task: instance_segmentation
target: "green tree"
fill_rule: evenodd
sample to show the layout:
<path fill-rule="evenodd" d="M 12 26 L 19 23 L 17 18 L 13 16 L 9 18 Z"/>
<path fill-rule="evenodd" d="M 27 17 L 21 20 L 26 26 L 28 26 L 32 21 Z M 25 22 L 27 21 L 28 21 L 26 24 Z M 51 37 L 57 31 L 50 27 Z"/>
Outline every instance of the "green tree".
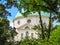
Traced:
<path fill-rule="evenodd" d="M 40 33 L 41 29 L 41 28 L 39 24 L 37 25 L 36 25 L 33 27 L 31 28 L 37 31 L 38 33 L 37 34 L 39 39 L 43 38 L 41 36 L 41 31 Z M 48 27 L 47 29 L 46 23 L 43 24 L 44 30 L 44 35 L 46 39 L 48 35 L 47 31 L 48 33 Z"/>
<path fill-rule="evenodd" d="M 59 4 L 60 1 L 59 0 L 50 0 L 48 1 L 48 0 L 20 0 L 20 4 L 19 7 L 18 7 L 21 13 L 22 13 L 22 9 L 24 9 L 24 14 L 25 16 L 31 12 L 38 12 L 39 15 L 39 19 L 40 19 L 41 31 L 42 32 L 42 38 L 44 38 L 44 31 L 43 31 L 44 29 L 43 29 L 44 27 L 43 27 L 43 23 L 42 23 L 41 14 L 40 11 L 43 11 L 46 12 L 46 11 L 50 13 L 50 16 L 49 17 L 48 39 L 50 37 L 51 28 L 52 28 L 52 19 L 55 19 L 56 20 L 56 18 L 59 18 L 60 16 L 58 11 L 59 8 L 57 7 Z M 55 14 L 58 14 L 58 15 L 55 15 Z M 54 14 L 54 15 L 51 15 Z M 52 17 L 53 16 L 53 17 Z"/>
<path fill-rule="evenodd" d="M 0 44 L 2 45 L 6 44 L 4 43 L 7 42 L 7 38 L 9 37 L 8 28 L 9 30 L 9 21 L 7 19 L 1 18 L 0 21 Z"/>
<path fill-rule="evenodd" d="M 18 35 L 17 34 L 15 27 L 11 28 L 10 26 L 8 32 L 9 30 L 8 34 L 9 32 L 9 37 L 7 39 L 7 43 L 6 41 L 5 45 L 17 45 L 15 44 L 19 43 L 14 40 L 14 36 Z"/>
<path fill-rule="evenodd" d="M 32 38 L 34 39 L 26 39 L 28 38 L 21 40 L 18 45 L 55 45 L 53 44 L 49 41 L 48 42 L 45 38 L 45 40 L 36 39 Z"/>
<path fill-rule="evenodd" d="M 16 5 L 16 0 L 9 0 L 11 1 L 7 0 L 0 0 L 0 45 L 6 45 L 4 44 L 9 45 L 6 43 L 10 42 L 7 40 L 12 39 L 10 38 L 14 36 L 11 36 L 15 34 L 15 31 L 10 31 L 13 30 L 14 30 L 14 28 L 10 30 L 9 21 L 7 18 L 7 16 L 10 16 L 12 14 L 10 12 L 5 9 L 11 9 L 11 7 Z M 12 34 L 12 32 L 13 32 L 13 33 Z"/>
<path fill-rule="evenodd" d="M 58 18 L 58 15 L 60 17 L 59 15 L 60 15 L 58 11 L 59 7 L 57 7 L 59 5 L 59 3 L 58 4 L 59 0 L 49 0 L 48 2 L 47 0 L 44 0 L 44 2 L 46 2 L 49 6 L 50 7 L 50 17 L 49 17 L 49 29 L 48 29 L 48 39 L 50 37 L 51 28 L 52 28 L 52 18 L 56 20 L 56 18 Z M 60 20 L 58 19 L 58 20 Z M 57 14 L 57 15 L 56 14 Z M 53 16 L 53 17 L 52 17 Z M 57 17 L 56 16 L 57 16 Z"/>
<path fill-rule="evenodd" d="M 13 44 L 15 43 L 14 40 L 14 36 L 17 35 L 16 29 L 15 28 L 11 28 L 9 25 L 9 21 L 5 18 L 0 18 L 0 43 L 1 45 L 5 45 L 6 44 L 7 45 L 11 43 Z M 13 42 L 14 43 L 12 43 L 12 42 Z"/>
<path fill-rule="evenodd" d="M 50 41 L 51 42 L 55 45 L 60 45 L 60 35 L 59 37 L 60 33 L 60 25 L 59 25 L 55 28 L 57 29 L 55 29 L 51 32 Z"/>

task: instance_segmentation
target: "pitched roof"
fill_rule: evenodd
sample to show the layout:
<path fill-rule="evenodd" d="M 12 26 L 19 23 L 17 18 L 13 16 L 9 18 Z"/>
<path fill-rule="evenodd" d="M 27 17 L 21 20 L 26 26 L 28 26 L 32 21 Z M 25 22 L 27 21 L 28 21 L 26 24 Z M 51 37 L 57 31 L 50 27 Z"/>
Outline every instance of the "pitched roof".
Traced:
<path fill-rule="evenodd" d="M 21 16 L 23 16 L 19 11 L 18 12 L 15 17 L 15 18 Z"/>

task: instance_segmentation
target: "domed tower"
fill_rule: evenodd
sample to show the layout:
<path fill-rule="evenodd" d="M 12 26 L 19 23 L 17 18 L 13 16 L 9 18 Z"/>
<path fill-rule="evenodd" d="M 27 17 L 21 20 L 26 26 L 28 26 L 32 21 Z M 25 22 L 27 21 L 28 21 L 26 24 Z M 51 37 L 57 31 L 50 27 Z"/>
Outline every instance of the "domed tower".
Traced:
<path fill-rule="evenodd" d="M 34 37 L 32 38 L 38 38 L 38 37 L 37 33 L 36 35 L 37 31 L 31 28 L 35 27 L 34 26 L 39 24 L 39 16 L 37 12 L 36 13 L 32 13 L 30 14 L 26 17 L 25 17 L 20 13 L 18 12 L 16 16 L 13 21 L 13 25 L 16 29 L 17 33 L 18 33 L 16 37 L 15 35 L 15 40 L 17 41 L 21 40 L 21 39 L 26 37 L 27 36 L 30 38 Z M 48 25 L 49 20 L 48 16 L 49 18 L 49 13 L 41 11 L 41 12 L 43 23 L 47 23 L 45 24 Z"/>

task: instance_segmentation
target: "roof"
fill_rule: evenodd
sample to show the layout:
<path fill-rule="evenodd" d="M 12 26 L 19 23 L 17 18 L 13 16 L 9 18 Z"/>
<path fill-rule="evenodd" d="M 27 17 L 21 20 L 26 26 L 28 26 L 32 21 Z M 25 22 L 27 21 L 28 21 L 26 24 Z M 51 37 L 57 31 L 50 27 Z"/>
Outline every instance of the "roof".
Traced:
<path fill-rule="evenodd" d="M 15 17 L 15 18 L 20 16 L 24 16 L 19 12 L 18 12 Z"/>
<path fill-rule="evenodd" d="M 50 14 L 51 13 L 41 11 L 41 15 L 46 16 L 48 16 L 49 18 Z"/>
<path fill-rule="evenodd" d="M 41 15 L 44 16 L 45 16 L 49 17 L 50 13 L 41 11 Z M 15 17 L 15 18 L 21 16 L 23 16 L 19 11 L 16 16 Z M 38 12 L 33 13 L 32 11 L 31 14 L 28 15 L 39 15 Z"/>
<path fill-rule="evenodd" d="M 45 16 L 49 17 L 50 15 L 50 13 L 41 11 L 41 15 L 44 16 Z M 36 13 L 30 13 L 33 15 L 39 15 L 38 12 L 34 12 Z"/>

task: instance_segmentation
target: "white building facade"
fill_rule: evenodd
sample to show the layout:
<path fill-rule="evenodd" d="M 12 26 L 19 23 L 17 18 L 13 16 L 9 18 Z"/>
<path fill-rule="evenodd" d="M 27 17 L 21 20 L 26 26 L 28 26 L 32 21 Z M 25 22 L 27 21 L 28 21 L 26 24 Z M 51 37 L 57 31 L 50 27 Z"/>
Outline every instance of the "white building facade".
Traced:
<path fill-rule="evenodd" d="M 17 28 L 16 29 L 17 34 L 18 33 L 15 37 L 15 39 L 14 37 L 15 41 L 19 41 L 27 36 L 29 36 L 29 38 L 33 38 L 31 37 L 35 38 L 38 38 L 37 32 L 38 33 L 36 30 L 32 29 L 35 25 L 38 25 L 40 20 L 39 19 L 39 15 L 33 14 L 31 14 L 26 17 L 22 16 L 23 15 L 18 12 L 16 16 L 13 21 L 13 27 Z M 44 23 L 46 23 L 47 26 L 49 23 L 49 17 L 44 15 L 42 15 L 43 24 Z"/>

